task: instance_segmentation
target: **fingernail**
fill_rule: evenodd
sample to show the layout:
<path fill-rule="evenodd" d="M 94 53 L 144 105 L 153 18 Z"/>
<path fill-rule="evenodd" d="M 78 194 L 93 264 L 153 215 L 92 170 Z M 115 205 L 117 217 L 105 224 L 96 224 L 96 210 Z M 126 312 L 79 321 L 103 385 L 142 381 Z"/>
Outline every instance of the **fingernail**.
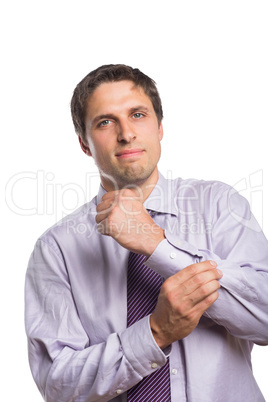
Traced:
<path fill-rule="evenodd" d="M 218 272 L 220 276 L 223 276 L 223 272 L 219 269 L 217 269 Z"/>
<path fill-rule="evenodd" d="M 217 263 L 215 261 L 211 260 L 210 259 L 210 264 L 215 267 L 217 266 Z"/>

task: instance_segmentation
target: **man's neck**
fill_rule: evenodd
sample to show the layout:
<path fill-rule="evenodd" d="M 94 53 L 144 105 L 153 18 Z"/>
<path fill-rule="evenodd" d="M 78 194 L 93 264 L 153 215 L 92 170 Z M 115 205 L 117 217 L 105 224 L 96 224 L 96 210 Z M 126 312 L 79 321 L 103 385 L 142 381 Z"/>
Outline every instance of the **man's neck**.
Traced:
<path fill-rule="evenodd" d="M 144 180 L 138 180 L 134 183 L 130 183 L 125 185 L 121 185 L 117 183 L 106 180 L 102 175 L 101 178 L 101 183 L 104 188 L 107 192 L 113 191 L 117 191 L 125 189 L 130 189 L 134 191 L 139 199 L 143 202 L 148 198 L 157 183 L 159 177 L 159 173 L 157 167 L 154 172 L 147 178 Z"/>

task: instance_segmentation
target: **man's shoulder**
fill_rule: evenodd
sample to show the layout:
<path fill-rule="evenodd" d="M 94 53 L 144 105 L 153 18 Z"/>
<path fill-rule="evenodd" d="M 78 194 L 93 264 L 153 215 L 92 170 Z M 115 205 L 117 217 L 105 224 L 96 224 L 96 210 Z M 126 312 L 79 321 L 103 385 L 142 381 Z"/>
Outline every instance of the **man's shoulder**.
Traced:
<path fill-rule="evenodd" d="M 80 229 L 80 233 L 83 227 L 87 228 L 90 226 L 94 225 L 95 221 L 96 209 L 96 196 L 89 202 L 84 204 L 71 213 L 67 215 L 53 225 L 48 228 L 44 233 L 42 233 L 38 240 L 42 240 L 46 242 L 50 242 L 52 238 L 65 236 L 67 234 L 69 235 L 75 232 L 74 231 L 73 228 Z"/>
<path fill-rule="evenodd" d="M 204 194 L 205 191 L 208 194 L 222 194 L 227 191 L 229 191 L 233 188 L 231 186 L 223 182 L 216 180 L 208 180 L 192 178 L 184 179 L 179 177 L 172 180 L 173 189 L 178 195 L 182 194 L 195 195 Z"/>

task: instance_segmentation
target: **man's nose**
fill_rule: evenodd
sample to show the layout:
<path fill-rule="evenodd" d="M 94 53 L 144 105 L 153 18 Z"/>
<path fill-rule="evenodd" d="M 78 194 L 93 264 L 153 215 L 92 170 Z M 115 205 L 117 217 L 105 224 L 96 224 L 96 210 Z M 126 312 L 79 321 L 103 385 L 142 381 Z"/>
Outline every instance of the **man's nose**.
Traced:
<path fill-rule="evenodd" d="M 129 143 L 130 142 L 137 137 L 134 131 L 132 126 L 126 121 L 120 121 L 120 122 L 118 125 L 118 129 L 117 138 L 119 142 L 125 142 Z"/>

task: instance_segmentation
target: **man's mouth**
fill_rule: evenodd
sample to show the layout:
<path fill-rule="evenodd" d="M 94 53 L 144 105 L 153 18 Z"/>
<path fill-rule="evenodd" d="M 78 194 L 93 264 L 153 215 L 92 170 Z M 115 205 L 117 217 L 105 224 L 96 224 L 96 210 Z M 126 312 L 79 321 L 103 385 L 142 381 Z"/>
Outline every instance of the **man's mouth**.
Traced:
<path fill-rule="evenodd" d="M 138 149 L 126 149 L 121 151 L 117 153 L 116 152 L 116 157 L 122 159 L 134 157 L 138 157 L 142 155 L 144 151 L 145 150 L 141 149 L 137 148 Z"/>

